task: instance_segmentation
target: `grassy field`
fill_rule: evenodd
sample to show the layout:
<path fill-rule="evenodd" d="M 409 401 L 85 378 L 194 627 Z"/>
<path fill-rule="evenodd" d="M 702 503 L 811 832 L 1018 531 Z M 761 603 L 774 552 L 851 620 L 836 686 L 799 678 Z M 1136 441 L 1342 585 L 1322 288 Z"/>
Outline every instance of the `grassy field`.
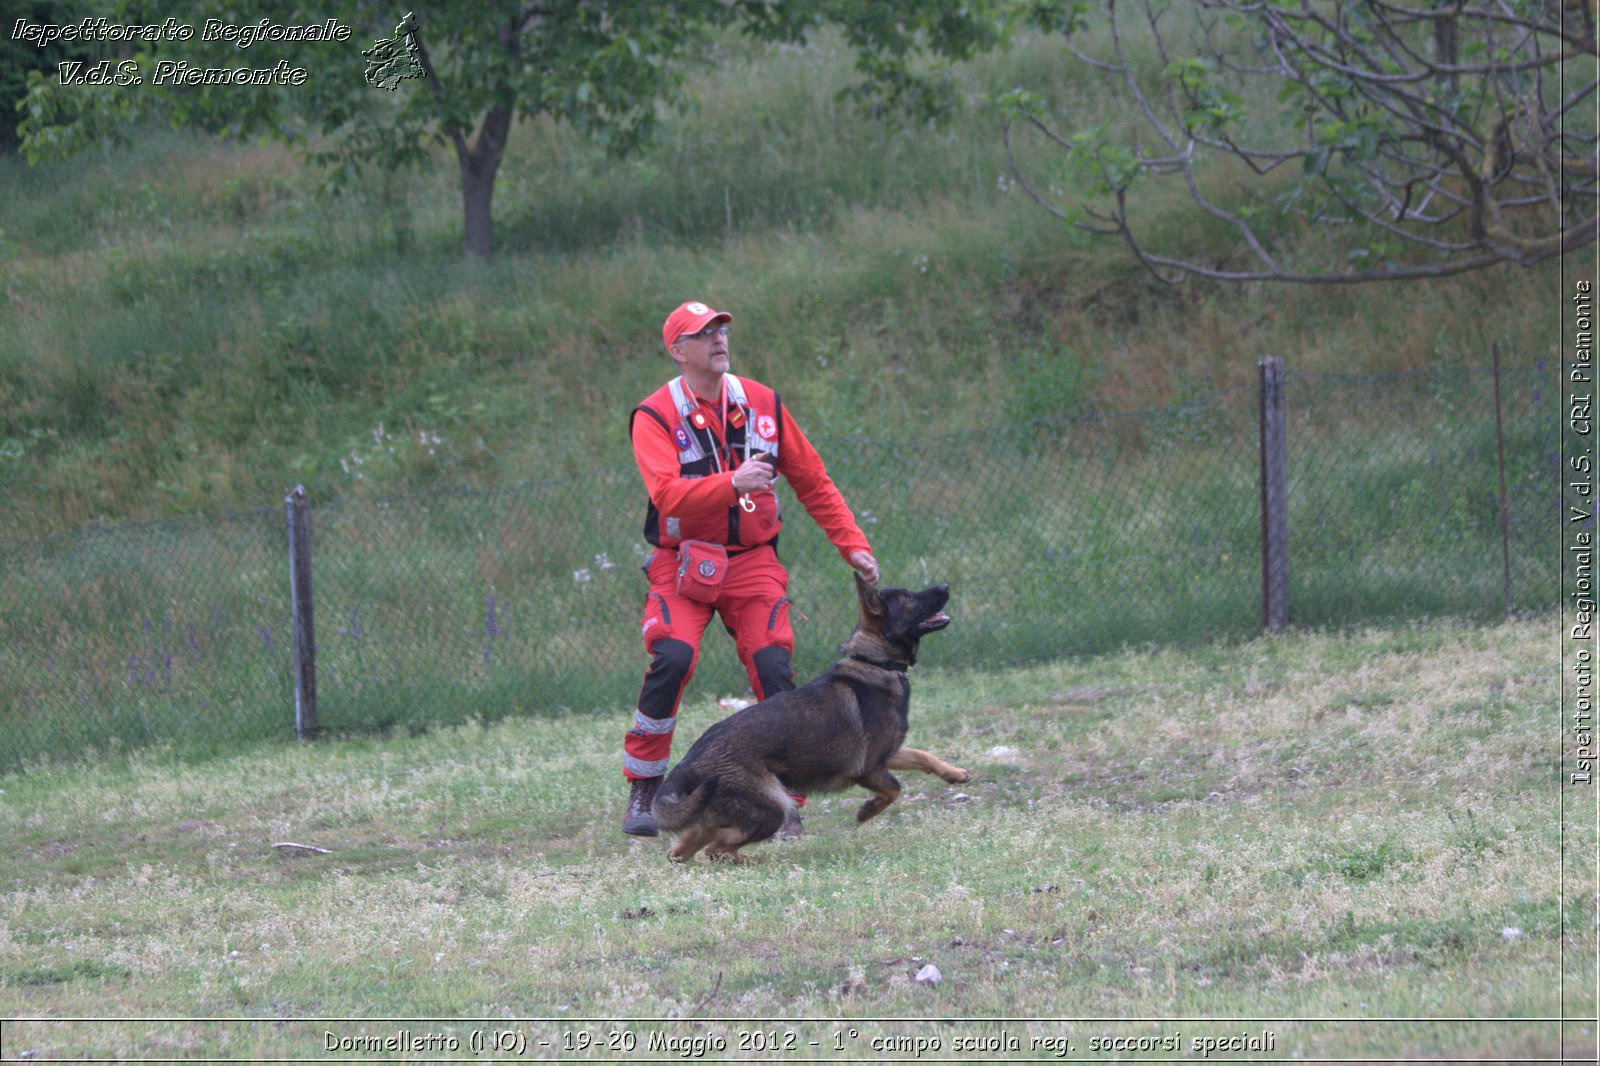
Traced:
<path fill-rule="evenodd" d="M 980 433 L 931 434 L 909 442 L 840 439 L 825 446 L 833 476 L 857 510 L 891 584 L 951 583 L 969 624 L 944 639 L 949 660 L 988 670 L 1141 644 L 1185 645 L 1244 638 L 1260 629 L 1259 493 L 1254 390 L 1239 390 L 1214 402 L 1156 413 L 1014 424 Z M 635 624 L 641 598 L 638 477 L 630 468 L 482 493 L 456 489 L 383 500 L 319 501 L 313 512 L 320 725 L 333 733 L 398 733 L 479 720 L 630 706 L 646 661 Z M 277 509 L 208 521 L 188 518 L 17 543 L 0 578 L 1 770 L 156 744 L 205 755 L 290 735 L 293 719 L 283 511 Z M 1321 627 L 1443 617 L 1489 622 L 1507 613 L 1495 488 L 1496 445 L 1487 377 L 1448 372 L 1410 377 L 1297 376 L 1290 447 L 1291 617 L 1298 626 Z M 1511 608 L 1539 614 L 1558 602 L 1556 373 L 1550 368 L 1506 382 Z M 799 674 L 820 672 L 853 622 L 854 599 L 837 551 L 803 518 L 785 527 L 780 555 L 791 574 Z M 704 647 L 707 677 L 742 677 L 729 643 L 714 631 Z M 785 488 L 785 514 L 799 509 Z"/>
<path fill-rule="evenodd" d="M 1015 85 L 1031 86 L 1081 125 L 1124 120 L 1128 109 L 1102 77 L 1064 58 L 1059 41 L 1032 37 L 956 72 L 969 108 L 945 129 L 867 119 L 836 96 L 853 78 L 848 50 L 827 41 L 802 50 L 720 44 L 688 107 L 665 120 L 658 144 L 630 160 L 612 160 L 567 129 L 534 121 L 516 128 L 496 191 L 498 255 L 490 265 L 462 262 L 456 163 L 445 153 L 418 175 L 374 175 L 342 200 L 321 193 L 322 175 L 279 146 L 223 144 L 158 129 L 141 133 L 133 147 L 36 168 L 1 157 L 0 308 L 0 538 L 106 523 L 274 505 L 299 481 L 317 498 L 417 491 L 435 485 L 494 487 L 627 465 L 624 412 L 670 373 L 658 335 L 664 313 L 691 294 L 736 312 L 735 368 L 778 387 L 812 436 L 899 439 L 1100 408 L 1147 411 L 1250 380 L 1260 357 L 1285 356 L 1292 371 L 1374 372 L 1486 363 L 1496 340 L 1523 365 L 1558 349 L 1558 265 L 1497 269 L 1430 283 L 1351 290 L 1156 286 L 1115 242 L 1095 242 L 1050 220 L 1009 182 L 992 97 Z M 1183 249 L 1213 238 L 1181 197 L 1145 206 Z"/>
<path fill-rule="evenodd" d="M 1128 112 L 1103 80 L 1035 37 L 956 72 L 971 109 L 940 130 L 872 121 L 839 102 L 851 57 L 828 40 L 803 50 L 717 43 L 708 74 L 648 151 L 622 162 L 543 121 L 517 127 L 496 194 L 496 261 L 463 263 L 453 159 L 412 178 L 377 174 L 339 200 L 290 151 L 151 130 L 131 147 L 36 169 L 0 158 L 0 547 L 0 766 L 0 1019 L 0 1059 L 373 1056 L 397 1030 L 456 1040 L 463 1056 L 613 1058 L 1141 1057 L 1227 1055 L 1354 1060 L 1595 1056 L 1595 1030 L 1551 1020 L 1595 1015 L 1593 826 L 1563 839 L 1559 788 L 1552 467 L 1560 263 L 1363 290 L 1156 287 L 1123 253 L 1048 222 L 1005 175 L 993 94 L 1026 84 L 1085 126 Z M 735 368 L 779 387 L 863 517 L 892 581 L 952 580 L 969 599 L 918 673 L 912 738 L 976 772 L 968 787 L 915 779 L 889 814 L 857 828 L 854 796 L 815 799 L 805 835 L 749 867 L 669 866 L 663 843 L 621 836 L 620 711 L 643 666 L 634 632 L 638 500 L 623 413 L 670 373 L 658 339 L 664 311 L 693 295 L 736 313 Z M 1299 436 L 1291 453 L 1298 618 L 1330 629 L 1255 641 L 1255 488 L 1247 422 L 1204 414 L 1214 397 L 1245 398 L 1263 356 L 1288 359 Z M 325 721 L 355 737 L 304 748 L 260 741 L 288 723 L 281 499 L 299 482 L 316 502 Z M 1520 621 L 1501 626 L 1492 437 L 1481 372 L 1498 341 L 1516 371 L 1508 445 Z M 813 671 L 848 623 L 825 605 L 842 570 L 812 529 L 784 532 L 798 595 L 820 603 L 799 660 Z M 683 751 L 738 675 L 716 637 L 684 712 Z M 1182 199 L 1144 205 L 1181 248 L 1228 257 Z M 1423 372 L 1376 396 L 1339 378 Z M 1069 654 L 1046 666 L 952 669 Z"/>
<path fill-rule="evenodd" d="M 1217 1057 L 1474 1059 L 1594 1055 L 1594 1027 L 1561 1027 L 1551 1018 L 1594 1016 L 1592 830 L 1572 829 L 1564 864 L 1558 776 L 1554 616 L 1483 628 L 1438 624 L 1218 644 L 1189 652 L 1143 649 L 1007 672 L 954 672 L 934 640 L 915 679 L 912 740 L 975 772 L 965 787 L 907 775 L 903 800 L 871 825 L 855 826 L 856 795 L 815 798 L 800 841 L 761 846 L 764 861 L 741 867 L 668 864 L 663 843 L 623 837 L 618 749 L 624 721 L 590 714 L 460 727 L 404 739 L 261 748 L 206 762 L 152 756 L 12 774 L 0 782 L 0 1016 L 33 1018 L 4 1025 L 5 1057 L 316 1057 L 407 1032 L 412 1040 L 519 1034 L 534 1056 L 641 1057 L 671 1059 L 698 1037 L 706 1059 L 738 1057 L 776 1039 L 778 1058 L 866 1059 L 925 1040 L 923 1059 L 972 1060 L 956 1040 L 1019 1041 L 1017 1054 L 1048 1058 L 1068 1040 L 1078 1060 L 1113 1058 L 1109 1040 L 1177 1040 L 1192 1058 L 1194 1038 L 1273 1041 Z M 680 749 L 717 716 L 705 689 L 685 709 Z M 330 854 L 273 848 L 283 841 L 318 846 Z"/>

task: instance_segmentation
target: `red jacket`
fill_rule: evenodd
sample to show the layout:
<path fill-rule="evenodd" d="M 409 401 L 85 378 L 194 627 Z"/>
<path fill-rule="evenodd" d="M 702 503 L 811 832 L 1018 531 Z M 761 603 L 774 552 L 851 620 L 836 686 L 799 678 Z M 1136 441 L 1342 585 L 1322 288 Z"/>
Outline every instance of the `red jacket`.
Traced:
<path fill-rule="evenodd" d="M 630 428 L 634 454 L 649 497 L 644 538 L 658 547 L 671 548 L 686 539 L 705 540 L 734 547 L 752 547 L 773 541 L 781 527 L 776 496 L 770 491 L 750 494 L 755 511 L 742 510 L 731 478 L 747 453 L 774 457 L 776 470 L 789 481 L 799 500 L 848 563 L 851 552 L 872 550 L 815 450 L 774 391 L 758 382 L 729 375 L 726 400 L 695 397 L 679 378 L 665 384 L 632 411 Z"/>

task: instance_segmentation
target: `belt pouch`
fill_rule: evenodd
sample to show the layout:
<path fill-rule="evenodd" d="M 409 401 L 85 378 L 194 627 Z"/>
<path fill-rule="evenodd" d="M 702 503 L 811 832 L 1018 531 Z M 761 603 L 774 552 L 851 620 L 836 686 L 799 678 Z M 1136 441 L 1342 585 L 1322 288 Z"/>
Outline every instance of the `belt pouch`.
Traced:
<path fill-rule="evenodd" d="M 708 542 L 691 540 L 682 542 L 678 549 L 679 561 L 676 589 L 679 595 L 699 603 L 711 604 L 718 598 L 728 565 L 728 554 L 724 546 Z"/>

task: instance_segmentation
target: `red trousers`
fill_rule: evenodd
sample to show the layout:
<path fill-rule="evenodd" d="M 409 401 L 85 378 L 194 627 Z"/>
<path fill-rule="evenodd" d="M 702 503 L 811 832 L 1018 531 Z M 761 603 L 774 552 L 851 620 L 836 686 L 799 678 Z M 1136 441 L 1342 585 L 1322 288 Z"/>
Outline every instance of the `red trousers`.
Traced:
<path fill-rule="evenodd" d="M 667 771 L 679 702 L 698 662 L 701 638 L 715 612 L 735 639 L 737 653 L 747 671 L 752 689 L 759 699 L 794 686 L 790 662 L 794 641 L 786 592 L 788 574 L 770 545 L 730 555 L 725 578 L 716 601 L 707 605 L 676 594 L 677 551 L 656 548 L 645 568 L 650 585 L 643 610 L 642 631 L 646 648 L 653 658 L 641 689 L 633 724 L 624 739 L 624 775 L 628 780 L 659 776 Z"/>

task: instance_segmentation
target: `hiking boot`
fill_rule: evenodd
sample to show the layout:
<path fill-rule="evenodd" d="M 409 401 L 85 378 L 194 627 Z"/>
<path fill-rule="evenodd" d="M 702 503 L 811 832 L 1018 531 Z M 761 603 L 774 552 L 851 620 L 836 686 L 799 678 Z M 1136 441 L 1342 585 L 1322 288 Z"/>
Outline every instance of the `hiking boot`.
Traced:
<path fill-rule="evenodd" d="M 651 804 L 663 779 L 659 776 L 634 779 L 631 783 L 631 790 L 623 822 L 623 833 L 634 836 L 653 837 L 658 836 L 658 827 L 651 811 Z"/>

